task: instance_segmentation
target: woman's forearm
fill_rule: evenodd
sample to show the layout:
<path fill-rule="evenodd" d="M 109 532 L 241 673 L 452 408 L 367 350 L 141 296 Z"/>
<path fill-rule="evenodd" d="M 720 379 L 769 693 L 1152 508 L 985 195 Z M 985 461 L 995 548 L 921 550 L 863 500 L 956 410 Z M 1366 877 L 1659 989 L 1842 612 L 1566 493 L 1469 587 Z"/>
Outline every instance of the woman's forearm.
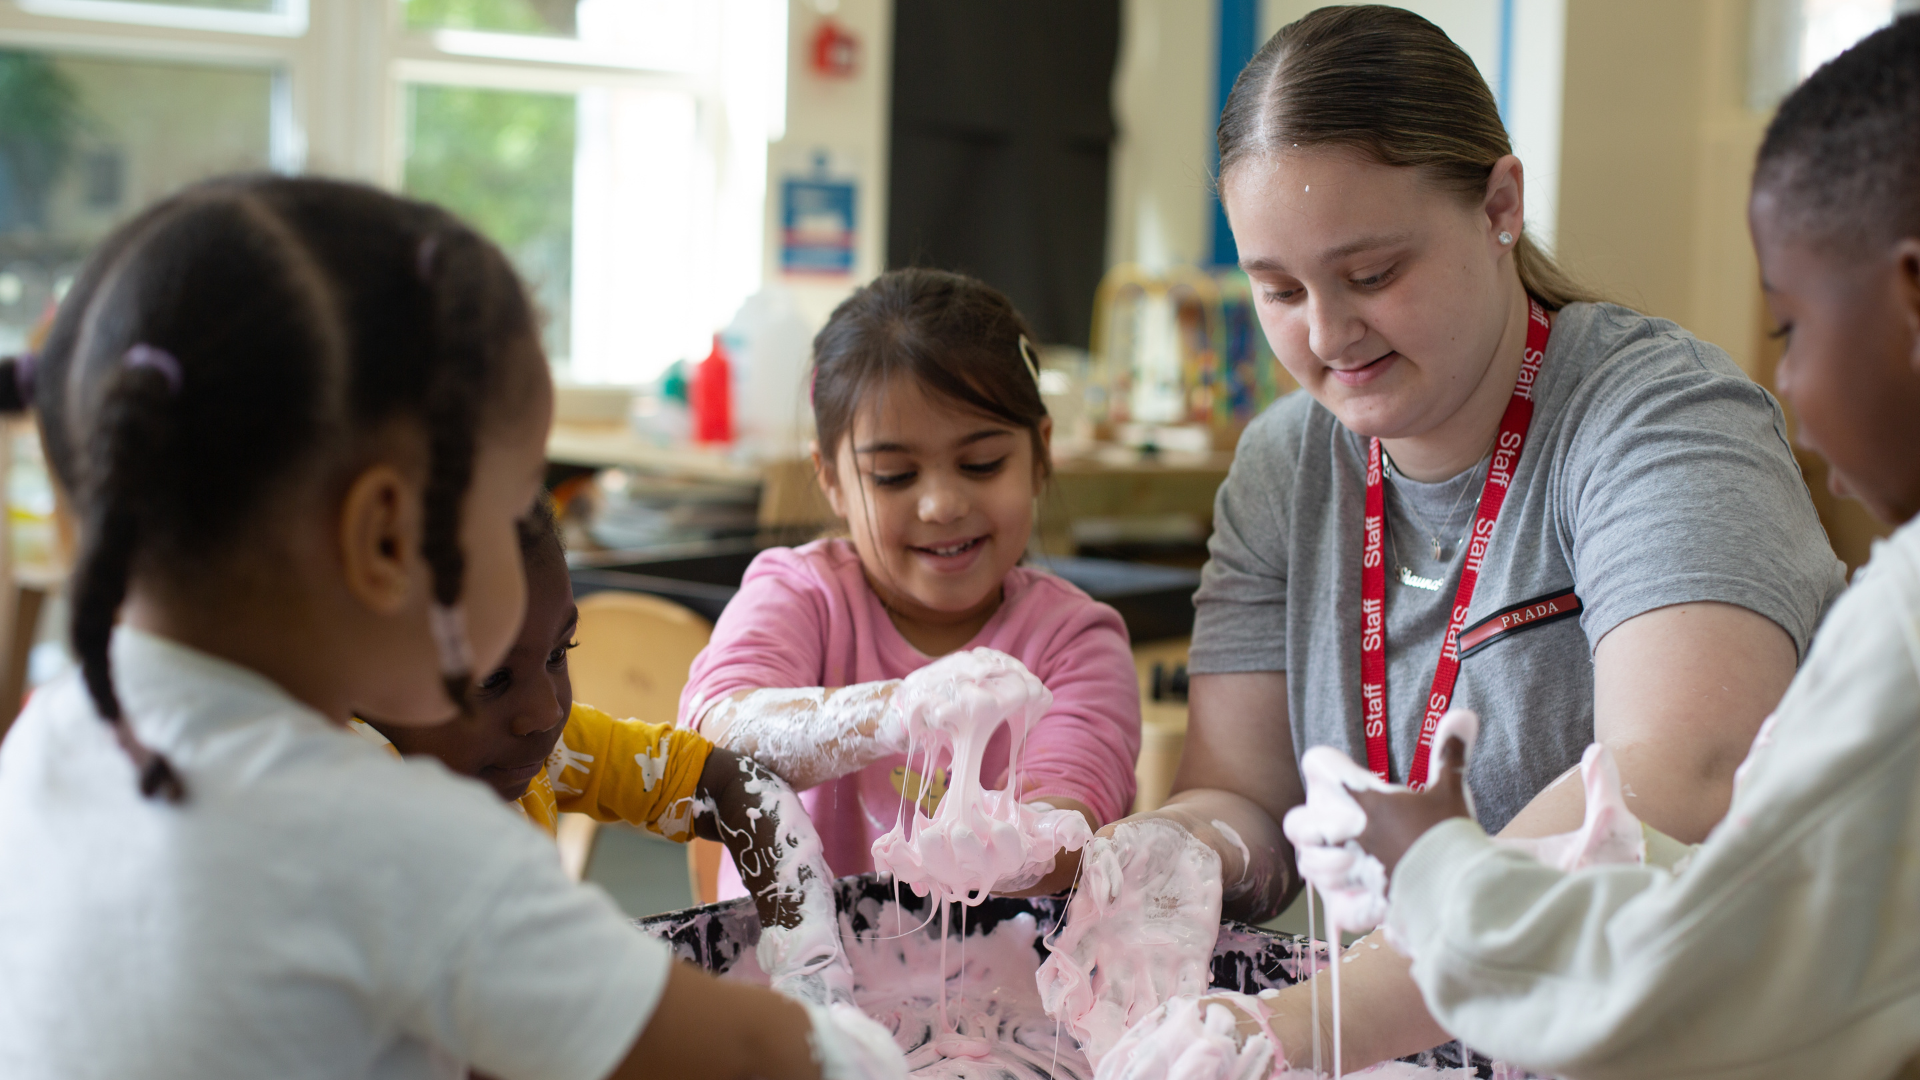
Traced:
<path fill-rule="evenodd" d="M 1294 753 L 1287 709 L 1287 680 L 1283 671 L 1195 675 L 1190 682 L 1188 729 L 1171 796 L 1157 814 L 1175 821 L 1221 856 L 1224 915 L 1258 922 L 1277 914 L 1297 889 L 1292 850 L 1280 829 L 1281 817 L 1304 798 Z"/>
<path fill-rule="evenodd" d="M 1220 856 L 1222 879 L 1222 911 L 1230 917 L 1256 922 L 1277 916 L 1298 888 L 1291 850 L 1277 823 L 1261 805 L 1230 791 L 1200 788 L 1175 793 L 1160 809 L 1135 817 L 1156 816 L 1174 821 Z"/>

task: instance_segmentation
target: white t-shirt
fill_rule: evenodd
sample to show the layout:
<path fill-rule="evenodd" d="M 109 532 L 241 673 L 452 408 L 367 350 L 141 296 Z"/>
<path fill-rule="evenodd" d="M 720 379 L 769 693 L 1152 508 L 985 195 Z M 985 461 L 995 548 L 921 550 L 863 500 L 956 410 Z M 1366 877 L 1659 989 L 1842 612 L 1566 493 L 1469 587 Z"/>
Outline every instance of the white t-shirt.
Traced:
<path fill-rule="evenodd" d="M 142 798 L 131 766 L 74 676 L 38 692 L 0 749 L 0 1075 L 12 1080 L 48 1078 L 460 1077 L 463 1062 L 506 1080 L 527 1077 L 600 1080 L 622 1059 L 659 1000 L 671 962 L 667 946 L 634 930 L 603 892 L 568 881 L 552 844 L 481 785 L 449 775 L 436 761 L 399 760 L 327 721 L 256 673 L 153 636 L 122 628 L 112 644 L 113 672 L 120 699 L 141 740 L 167 756 L 189 789 L 183 805 Z"/>
<path fill-rule="evenodd" d="M 1885 1080 L 1920 1053 L 1920 520 L 1881 543 L 1819 630 L 1813 648 L 1741 768 L 1728 814 L 1680 871 L 1615 864 L 1564 874 L 1491 841 L 1471 822 L 1458 818 L 1431 829 L 1408 850 L 1392 876 L 1389 930 L 1414 958 L 1412 973 L 1442 1027 L 1477 1049 L 1539 1073 L 1598 1080 L 1663 1078 Z"/>

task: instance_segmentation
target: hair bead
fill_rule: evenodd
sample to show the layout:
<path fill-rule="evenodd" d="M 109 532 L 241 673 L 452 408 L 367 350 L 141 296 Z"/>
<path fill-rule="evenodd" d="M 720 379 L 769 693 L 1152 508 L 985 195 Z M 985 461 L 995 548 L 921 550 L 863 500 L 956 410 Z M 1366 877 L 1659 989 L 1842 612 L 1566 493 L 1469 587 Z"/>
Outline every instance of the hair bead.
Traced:
<path fill-rule="evenodd" d="M 179 360 L 166 350 L 144 343 L 137 343 L 128 349 L 122 360 L 129 369 L 151 369 L 160 373 L 167 381 L 172 392 L 177 394 L 182 387 L 183 373 Z"/>
<path fill-rule="evenodd" d="M 29 351 L 21 354 L 14 359 L 13 374 L 17 396 L 23 408 L 30 409 L 35 399 L 39 359 L 36 353 Z"/>

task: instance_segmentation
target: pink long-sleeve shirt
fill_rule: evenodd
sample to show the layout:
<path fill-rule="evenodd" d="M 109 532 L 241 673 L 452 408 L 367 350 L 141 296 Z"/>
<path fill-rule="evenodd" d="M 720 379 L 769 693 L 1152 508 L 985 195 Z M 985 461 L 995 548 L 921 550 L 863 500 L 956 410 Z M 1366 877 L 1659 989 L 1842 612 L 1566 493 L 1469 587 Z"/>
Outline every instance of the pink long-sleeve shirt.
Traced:
<path fill-rule="evenodd" d="M 1021 660 L 1052 692 L 1054 704 L 1029 734 L 1019 766 L 1019 782 L 1026 800 L 1053 795 L 1083 802 L 1104 822 L 1125 815 L 1134 797 L 1141 722 L 1137 677 L 1124 624 L 1113 609 L 1052 574 L 1017 566 L 1005 578 L 1002 605 L 965 648 L 993 648 Z M 679 703 L 680 724 L 697 727 L 704 704 L 745 688 L 835 687 L 903 677 L 933 660 L 903 639 L 865 579 L 857 553 L 848 540 L 821 540 L 796 548 L 770 548 L 755 559 L 715 628 L 710 644 L 695 660 Z M 800 796 L 822 838 L 829 867 L 840 876 L 872 871 L 871 844 L 897 821 L 907 777 L 905 756 L 892 756 L 853 774 L 814 787 Z M 989 742 L 981 778 L 989 786 L 1004 786 L 1010 735 L 1003 729 Z M 722 870 L 721 895 L 743 895 L 730 862 Z M 926 786 L 931 793 L 945 790 L 944 760 Z"/>

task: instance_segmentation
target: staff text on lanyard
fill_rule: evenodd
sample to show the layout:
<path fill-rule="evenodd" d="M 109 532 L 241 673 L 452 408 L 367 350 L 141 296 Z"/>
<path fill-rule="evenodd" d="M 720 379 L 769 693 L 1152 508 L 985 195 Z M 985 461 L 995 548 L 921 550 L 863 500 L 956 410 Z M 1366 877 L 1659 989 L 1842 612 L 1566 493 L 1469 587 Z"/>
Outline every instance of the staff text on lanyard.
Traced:
<path fill-rule="evenodd" d="M 1426 786 L 1432 738 L 1438 722 L 1448 709 L 1459 670 L 1458 635 L 1463 627 L 1493 531 L 1524 446 L 1533 412 L 1533 391 L 1549 335 L 1550 321 L 1541 304 L 1530 297 L 1528 328 L 1523 360 L 1509 403 L 1503 413 L 1466 550 L 1466 557 L 1426 706 L 1408 782 L 1416 791 Z M 1361 615 L 1361 699 L 1369 769 L 1384 782 L 1391 782 L 1387 728 L 1385 574 L 1383 543 L 1385 526 L 1381 441 L 1377 437 L 1369 440 L 1366 476 Z"/>

